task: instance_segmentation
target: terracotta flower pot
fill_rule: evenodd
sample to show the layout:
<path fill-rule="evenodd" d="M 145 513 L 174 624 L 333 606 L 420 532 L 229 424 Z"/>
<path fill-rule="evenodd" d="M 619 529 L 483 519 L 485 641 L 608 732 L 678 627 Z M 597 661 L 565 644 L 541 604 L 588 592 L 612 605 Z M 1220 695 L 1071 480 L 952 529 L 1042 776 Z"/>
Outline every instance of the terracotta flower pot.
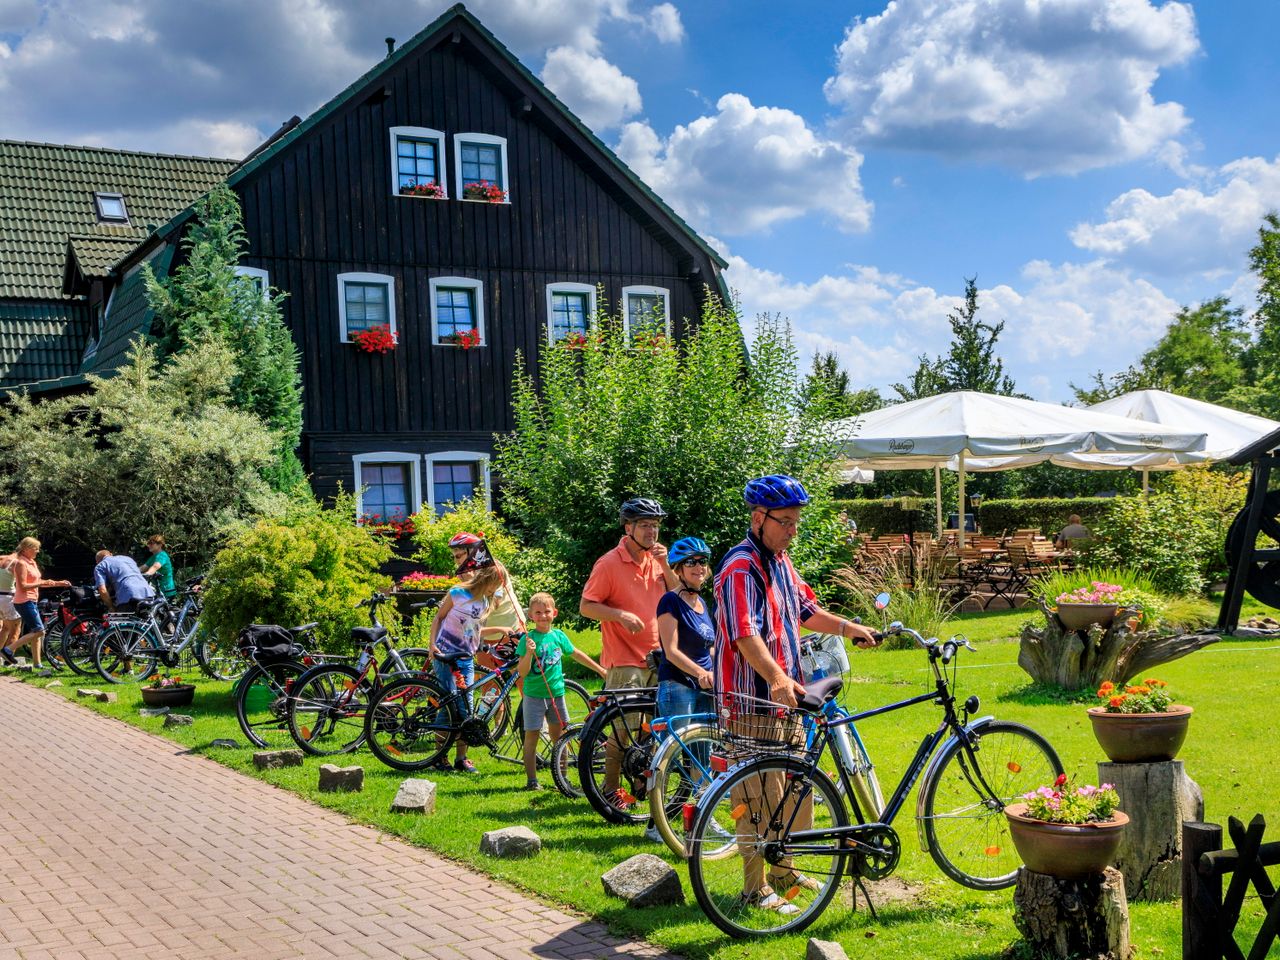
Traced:
<path fill-rule="evenodd" d="M 1103 823 L 1075 824 L 1049 823 L 1024 816 L 1028 805 L 1017 802 L 1004 808 L 1013 842 L 1028 870 L 1062 879 L 1081 879 L 1101 873 L 1112 862 L 1129 818 L 1121 811 L 1114 812 L 1112 821 Z"/>
<path fill-rule="evenodd" d="M 150 707 L 174 706 L 188 706 L 193 702 L 195 686 L 190 684 L 178 684 L 165 687 L 141 687 L 142 701 Z"/>
<path fill-rule="evenodd" d="M 1088 712 L 1095 737 L 1110 760 L 1117 763 L 1158 762 L 1174 759 L 1185 739 L 1192 711 L 1192 707 L 1174 704 L 1166 712 L 1129 714 L 1108 712 L 1102 707 L 1089 708 Z"/>
<path fill-rule="evenodd" d="M 1074 630 L 1085 629 L 1091 625 L 1098 624 L 1105 627 L 1110 626 L 1119 608 L 1117 604 L 1100 604 L 1059 602 L 1057 606 L 1057 615 L 1067 629 Z"/>

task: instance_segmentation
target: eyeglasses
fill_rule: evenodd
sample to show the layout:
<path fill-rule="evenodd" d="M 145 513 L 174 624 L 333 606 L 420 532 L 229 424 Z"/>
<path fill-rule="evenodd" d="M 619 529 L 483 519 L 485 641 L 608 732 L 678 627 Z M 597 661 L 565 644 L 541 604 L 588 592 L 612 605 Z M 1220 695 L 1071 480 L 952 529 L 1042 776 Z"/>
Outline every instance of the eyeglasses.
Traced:
<path fill-rule="evenodd" d="M 787 530 L 794 531 L 798 530 L 800 523 L 800 519 L 792 520 L 781 520 L 773 516 L 770 511 L 765 511 L 766 518 L 771 519 L 780 526 Z"/>
<path fill-rule="evenodd" d="M 709 567 L 709 561 L 705 559 L 692 559 L 683 561 L 683 566 L 698 567 L 706 568 Z"/>

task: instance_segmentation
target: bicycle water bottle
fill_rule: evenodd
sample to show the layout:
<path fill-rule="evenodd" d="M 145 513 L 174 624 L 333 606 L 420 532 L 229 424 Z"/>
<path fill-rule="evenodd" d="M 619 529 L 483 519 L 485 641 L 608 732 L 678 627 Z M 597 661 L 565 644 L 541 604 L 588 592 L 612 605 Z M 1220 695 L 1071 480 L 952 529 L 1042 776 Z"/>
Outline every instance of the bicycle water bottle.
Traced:
<path fill-rule="evenodd" d="M 481 701 L 483 709 L 486 710 L 496 701 L 500 692 L 498 686 L 492 685 L 485 690 L 482 696 Z"/>
<path fill-rule="evenodd" d="M 370 652 L 366 649 L 361 651 L 361 653 L 357 661 L 357 672 L 362 673 L 369 664 L 371 657 Z"/>

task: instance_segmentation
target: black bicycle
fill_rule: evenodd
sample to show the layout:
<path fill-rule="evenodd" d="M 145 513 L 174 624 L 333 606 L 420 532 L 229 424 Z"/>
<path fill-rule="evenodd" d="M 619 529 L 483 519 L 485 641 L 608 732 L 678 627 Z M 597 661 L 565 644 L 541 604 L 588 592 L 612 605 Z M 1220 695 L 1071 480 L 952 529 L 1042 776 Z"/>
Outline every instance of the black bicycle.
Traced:
<path fill-rule="evenodd" d="M 844 683 L 839 675 L 812 682 L 795 712 L 748 697 L 724 697 L 721 703 L 727 749 L 740 739 L 758 754 L 730 768 L 723 753 L 718 760 L 722 773 L 701 798 L 688 836 L 690 879 L 699 904 L 716 926 L 735 937 L 770 935 L 804 929 L 831 903 L 847 874 L 856 883 L 885 878 L 896 868 L 900 855 L 900 838 L 892 826 L 914 784 L 920 779 L 916 816 L 921 844 L 948 877 L 975 890 L 999 889 L 1013 884 L 1020 861 L 1009 836 L 1004 806 L 1064 772 L 1057 754 L 1041 735 L 1022 724 L 983 717 L 972 719 L 981 707 L 977 696 L 970 696 L 958 711 L 953 691 L 957 651 L 974 649 L 963 636 L 939 643 L 895 622 L 888 632 L 911 635 L 926 652 L 934 681 L 932 692 L 850 715 L 834 701 Z M 936 730 L 925 737 L 882 811 L 863 810 L 870 763 L 855 729 L 859 720 L 926 703 L 936 704 L 944 713 Z M 837 783 L 819 765 L 828 752 L 835 765 Z M 816 737 L 802 734 L 805 714 L 816 722 Z"/>
<path fill-rule="evenodd" d="M 614 824 L 643 823 L 650 817 L 646 801 L 648 776 L 657 744 L 650 722 L 656 711 L 656 688 L 619 688 L 601 690 L 592 700 L 592 709 L 577 740 L 576 764 L 581 790 L 593 808 L 607 821 Z"/>
<path fill-rule="evenodd" d="M 288 704 L 294 683 L 309 669 L 324 660 L 323 655 L 314 651 L 316 622 L 289 628 L 272 625 L 253 624 L 242 630 L 237 642 L 240 653 L 250 665 L 232 690 L 237 719 L 242 731 L 252 744 L 261 747 L 284 747 L 292 742 L 288 724 Z"/>

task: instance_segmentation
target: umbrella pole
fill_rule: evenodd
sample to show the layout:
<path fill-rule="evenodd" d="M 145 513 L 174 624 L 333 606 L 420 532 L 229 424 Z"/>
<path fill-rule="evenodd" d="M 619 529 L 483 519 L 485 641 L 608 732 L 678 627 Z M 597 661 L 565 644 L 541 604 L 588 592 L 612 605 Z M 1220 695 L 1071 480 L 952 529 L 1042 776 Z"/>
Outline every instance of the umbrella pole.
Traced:
<path fill-rule="evenodd" d="M 965 545 L 965 451 L 961 450 L 959 454 L 958 463 L 958 546 L 962 549 Z"/>
<path fill-rule="evenodd" d="M 1145 498 L 1149 493 L 1149 471 L 1145 467 L 1142 471 L 1142 493 Z"/>
<path fill-rule="evenodd" d="M 941 476 L 941 466 L 935 463 L 935 489 L 936 525 L 937 535 L 940 541 L 943 536 L 944 528 Z"/>

